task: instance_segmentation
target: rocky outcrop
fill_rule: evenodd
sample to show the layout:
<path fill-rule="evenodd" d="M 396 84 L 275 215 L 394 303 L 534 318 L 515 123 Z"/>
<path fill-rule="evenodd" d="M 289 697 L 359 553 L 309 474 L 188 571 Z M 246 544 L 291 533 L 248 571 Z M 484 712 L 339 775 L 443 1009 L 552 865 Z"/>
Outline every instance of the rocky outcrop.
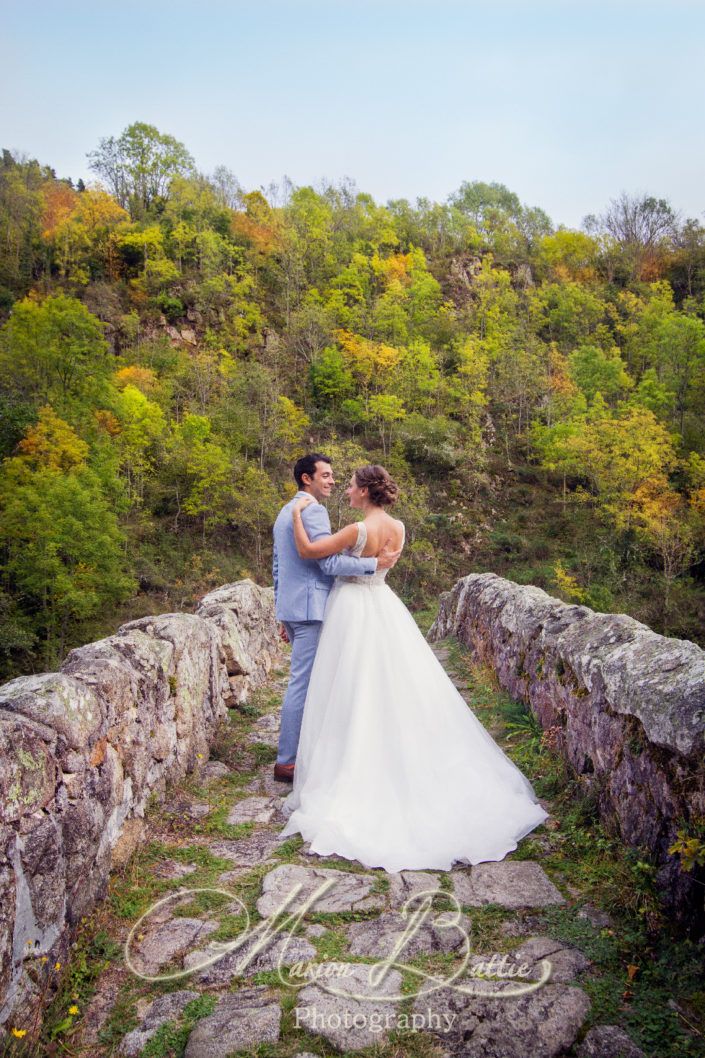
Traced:
<path fill-rule="evenodd" d="M 513 697 L 527 702 L 554 744 L 595 799 L 597 809 L 608 826 L 628 845 L 647 849 L 658 864 L 656 880 L 670 915 L 700 936 L 705 930 L 702 893 L 705 871 L 682 872 L 679 857 L 667 853 L 680 828 L 705 817 L 705 652 L 692 642 L 662 636 L 627 615 L 597 613 L 584 606 L 565 604 L 537 587 L 520 585 L 491 573 L 467 575 L 442 597 L 439 614 L 427 637 L 433 641 L 453 635 L 496 671 L 501 686 Z"/>
<path fill-rule="evenodd" d="M 0 688 L 0 1026 L 19 1006 L 26 1010 L 35 1000 L 37 967 L 64 960 L 75 926 L 105 892 L 110 868 L 130 854 L 140 838 L 145 807 L 150 795 L 163 796 L 167 785 L 207 760 L 210 742 L 228 707 L 244 701 L 252 689 L 264 683 L 279 653 L 273 591 L 246 580 L 224 587 L 204 597 L 196 614 L 176 613 L 144 618 L 123 625 L 115 635 L 72 651 L 59 672 L 18 678 Z"/>

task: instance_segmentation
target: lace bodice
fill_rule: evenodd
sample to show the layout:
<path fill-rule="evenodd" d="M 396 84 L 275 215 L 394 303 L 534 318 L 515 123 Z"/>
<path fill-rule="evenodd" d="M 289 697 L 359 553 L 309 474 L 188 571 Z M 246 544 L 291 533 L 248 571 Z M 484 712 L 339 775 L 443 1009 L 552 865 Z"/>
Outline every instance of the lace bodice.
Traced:
<path fill-rule="evenodd" d="M 337 577 L 336 580 L 347 582 L 371 585 L 384 583 L 388 569 L 377 570 L 372 574 L 367 574 L 352 576 L 345 576 Z M 367 529 L 364 521 L 357 522 L 357 539 L 355 545 L 351 548 L 347 548 L 344 553 L 356 557 L 361 557 L 363 551 L 367 542 Z M 402 539 L 401 546 L 403 550 L 405 539 L 405 527 L 402 522 Z"/>

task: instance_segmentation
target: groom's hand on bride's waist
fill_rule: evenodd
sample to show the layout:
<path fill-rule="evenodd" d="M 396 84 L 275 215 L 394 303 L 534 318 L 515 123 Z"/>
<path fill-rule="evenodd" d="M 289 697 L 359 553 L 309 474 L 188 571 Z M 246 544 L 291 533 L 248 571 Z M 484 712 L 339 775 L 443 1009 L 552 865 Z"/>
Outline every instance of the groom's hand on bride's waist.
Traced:
<path fill-rule="evenodd" d="M 396 563 L 401 553 L 401 549 L 395 551 L 391 546 L 391 536 L 385 543 L 382 549 L 377 556 L 377 569 L 385 569 L 393 567 Z"/>

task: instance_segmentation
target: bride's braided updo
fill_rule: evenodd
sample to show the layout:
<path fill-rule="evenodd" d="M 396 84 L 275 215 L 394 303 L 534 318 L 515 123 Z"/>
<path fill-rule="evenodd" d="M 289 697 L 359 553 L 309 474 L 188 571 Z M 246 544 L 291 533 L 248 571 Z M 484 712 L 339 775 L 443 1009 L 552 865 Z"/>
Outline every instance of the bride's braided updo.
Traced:
<path fill-rule="evenodd" d="M 368 496 L 371 502 L 377 506 L 387 506 L 393 504 L 398 496 L 399 489 L 385 468 L 380 465 L 367 465 L 353 471 L 358 488 L 368 488 Z"/>

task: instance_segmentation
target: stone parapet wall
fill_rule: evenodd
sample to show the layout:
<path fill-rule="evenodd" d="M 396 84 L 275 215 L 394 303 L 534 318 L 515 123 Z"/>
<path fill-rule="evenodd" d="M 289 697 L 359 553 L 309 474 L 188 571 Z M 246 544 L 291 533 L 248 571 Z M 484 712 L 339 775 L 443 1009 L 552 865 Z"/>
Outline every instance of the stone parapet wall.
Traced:
<path fill-rule="evenodd" d="M 196 614 L 176 613 L 144 618 L 123 625 L 115 635 L 71 651 L 59 672 L 21 677 L 0 687 L 0 1027 L 17 1010 L 35 1003 L 31 967 L 39 957 L 63 962 L 79 921 L 105 893 L 111 867 L 123 861 L 141 840 L 145 807 L 150 796 L 163 797 L 167 784 L 194 769 L 201 758 L 206 761 L 215 729 L 229 708 L 245 700 L 252 689 L 263 684 L 280 655 L 273 591 L 245 580 L 215 590 L 204 598 Z"/>
<path fill-rule="evenodd" d="M 584 606 L 566 604 L 533 585 L 520 585 L 491 573 L 467 575 L 441 597 L 440 612 L 427 637 L 433 641 L 452 635 L 493 668 L 502 687 L 514 698 L 527 702 L 544 729 L 552 728 L 557 747 L 587 789 L 593 792 L 601 819 L 629 846 L 645 848 L 658 864 L 656 880 L 666 908 L 673 918 L 699 936 L 705 932 L 703 905 L 705 870 L 683 873 L 678 857 L 667 853 L 679 828 L 705 820 L 705 652 L 690 641 L 664 637 L 627 615 L 597 613 Z"/>

